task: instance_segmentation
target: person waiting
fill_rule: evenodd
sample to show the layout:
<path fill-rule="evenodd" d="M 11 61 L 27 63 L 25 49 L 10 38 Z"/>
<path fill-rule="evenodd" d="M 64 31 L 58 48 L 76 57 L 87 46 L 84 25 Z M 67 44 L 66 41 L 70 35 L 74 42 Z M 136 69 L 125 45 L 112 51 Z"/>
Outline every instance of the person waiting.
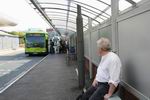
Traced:
<path fill-rule="evenodd" d="M 98 66 L 96 75 L 94 80 L 92 84 L 82 96 L 81 100 L 107 100 L 111 97 L 118 86 L 118 85 L 120 81 L 120 77 L 121 65 L 122 67 L 120 59 L 117 54 L 114 53 L 110 51 L 110 44 L 111 46 L 109 39 L 105 38 L 101 38 L 97 41 L 98 53 L 101 57 L 102 55 L 101 60 Z"/>

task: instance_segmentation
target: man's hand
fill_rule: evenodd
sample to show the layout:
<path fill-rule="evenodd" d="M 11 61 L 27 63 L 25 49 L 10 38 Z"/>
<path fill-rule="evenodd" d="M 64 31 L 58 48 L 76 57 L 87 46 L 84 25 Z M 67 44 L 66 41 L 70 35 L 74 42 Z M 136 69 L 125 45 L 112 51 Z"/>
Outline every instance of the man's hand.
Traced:
<path fill-rule="evenodd" d="M 104 99 L 104 100 L 108 100 L 113 94 L 116 88 L 111 82 L 109 85 L 109 90 L 107 94 L 105 94 Z"/>
<path fill-rule="evenodd" d="M 98 85 L 98 81 L 96 81 L 95 78 L 92 84 L 92 86 L 96 87 Z"/>
<path fill-rule="evenodd" d="M 104 100 L 108 100 L 111 96 L 110 94 L 105 94 L 104 96 Z"/>

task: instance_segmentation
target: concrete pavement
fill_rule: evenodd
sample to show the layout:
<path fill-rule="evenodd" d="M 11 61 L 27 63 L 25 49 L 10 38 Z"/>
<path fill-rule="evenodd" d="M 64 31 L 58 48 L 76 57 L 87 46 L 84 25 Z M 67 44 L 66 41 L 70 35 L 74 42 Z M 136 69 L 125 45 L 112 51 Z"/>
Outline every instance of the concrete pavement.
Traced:
<path fill-rule="evenodd" d="M 80 91 L 78 88 L 78 83 L 76 73 L 75 71 L 76 65 L 66 66 L 65 59 L 64 60 L 65 56 L 63 55 L 48 55 L 47 58 L 38 65 L 22 78 L 1 94 L 0 95 L 0 100 L 75 100 L 75 99 L 80 92 Z"/>
<path fill-rule="evenodd" d="M 14 50 L 12 49 L 0 50 L 0 56 L 2 56 L 15 53 L 22 52 L 24 52 L 24 48 L 19 48 Z"/>
<path fill-rule="evenodd" d="M 31 67 L 32 69 L 32 66 L 40 61 L 44 56 L 37 56 L 29 57 L 24 54 L 24 50 L 22 49 L 18 49 L 20 50 L 11 51 L 3 53 L 3 55 L 0 55 L 0 93 L 4 91 L 9 86 L 19 77 L 24 73 L 30 69 Z"/>

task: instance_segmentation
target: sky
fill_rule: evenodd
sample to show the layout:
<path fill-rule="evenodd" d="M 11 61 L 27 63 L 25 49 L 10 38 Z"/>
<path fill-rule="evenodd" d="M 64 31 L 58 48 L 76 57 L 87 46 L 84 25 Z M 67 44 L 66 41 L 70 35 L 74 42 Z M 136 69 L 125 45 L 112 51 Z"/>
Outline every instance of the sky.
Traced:
<path fill-rule="evenodd" d="M 23 31 L 28 29 L 29 28 L 39 28 L 45 30 L 45 29 L 50 27 L 47 23 L 39 14 L 35 12 L 33 8 L 25 1 L 27 0 L 0 0 L 0 11 L 1 15 L 4 15 L 10 18 L 9 19 L 13 20 L 12 21 L 17 23 L 17 26 L 1 27 L 0 28 L 1 29 L 5 30 L 6 31 Z"/>

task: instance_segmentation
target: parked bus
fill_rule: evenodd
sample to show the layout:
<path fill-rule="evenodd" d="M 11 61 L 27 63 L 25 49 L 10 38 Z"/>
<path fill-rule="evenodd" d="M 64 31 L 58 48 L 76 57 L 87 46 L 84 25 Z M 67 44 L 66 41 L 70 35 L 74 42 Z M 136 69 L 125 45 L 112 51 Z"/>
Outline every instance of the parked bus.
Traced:
<path fill-rule="evenodd" d="M 25 54 L 30 54 L 28 55 L 37 54 L 48 54 L 48 50 L 49 52 L 48 47 L 48 33 L 47 33 L 43 31 L 39 30 L 37 31 L 30 31 L 26 32 L 25 37 Z"/>

